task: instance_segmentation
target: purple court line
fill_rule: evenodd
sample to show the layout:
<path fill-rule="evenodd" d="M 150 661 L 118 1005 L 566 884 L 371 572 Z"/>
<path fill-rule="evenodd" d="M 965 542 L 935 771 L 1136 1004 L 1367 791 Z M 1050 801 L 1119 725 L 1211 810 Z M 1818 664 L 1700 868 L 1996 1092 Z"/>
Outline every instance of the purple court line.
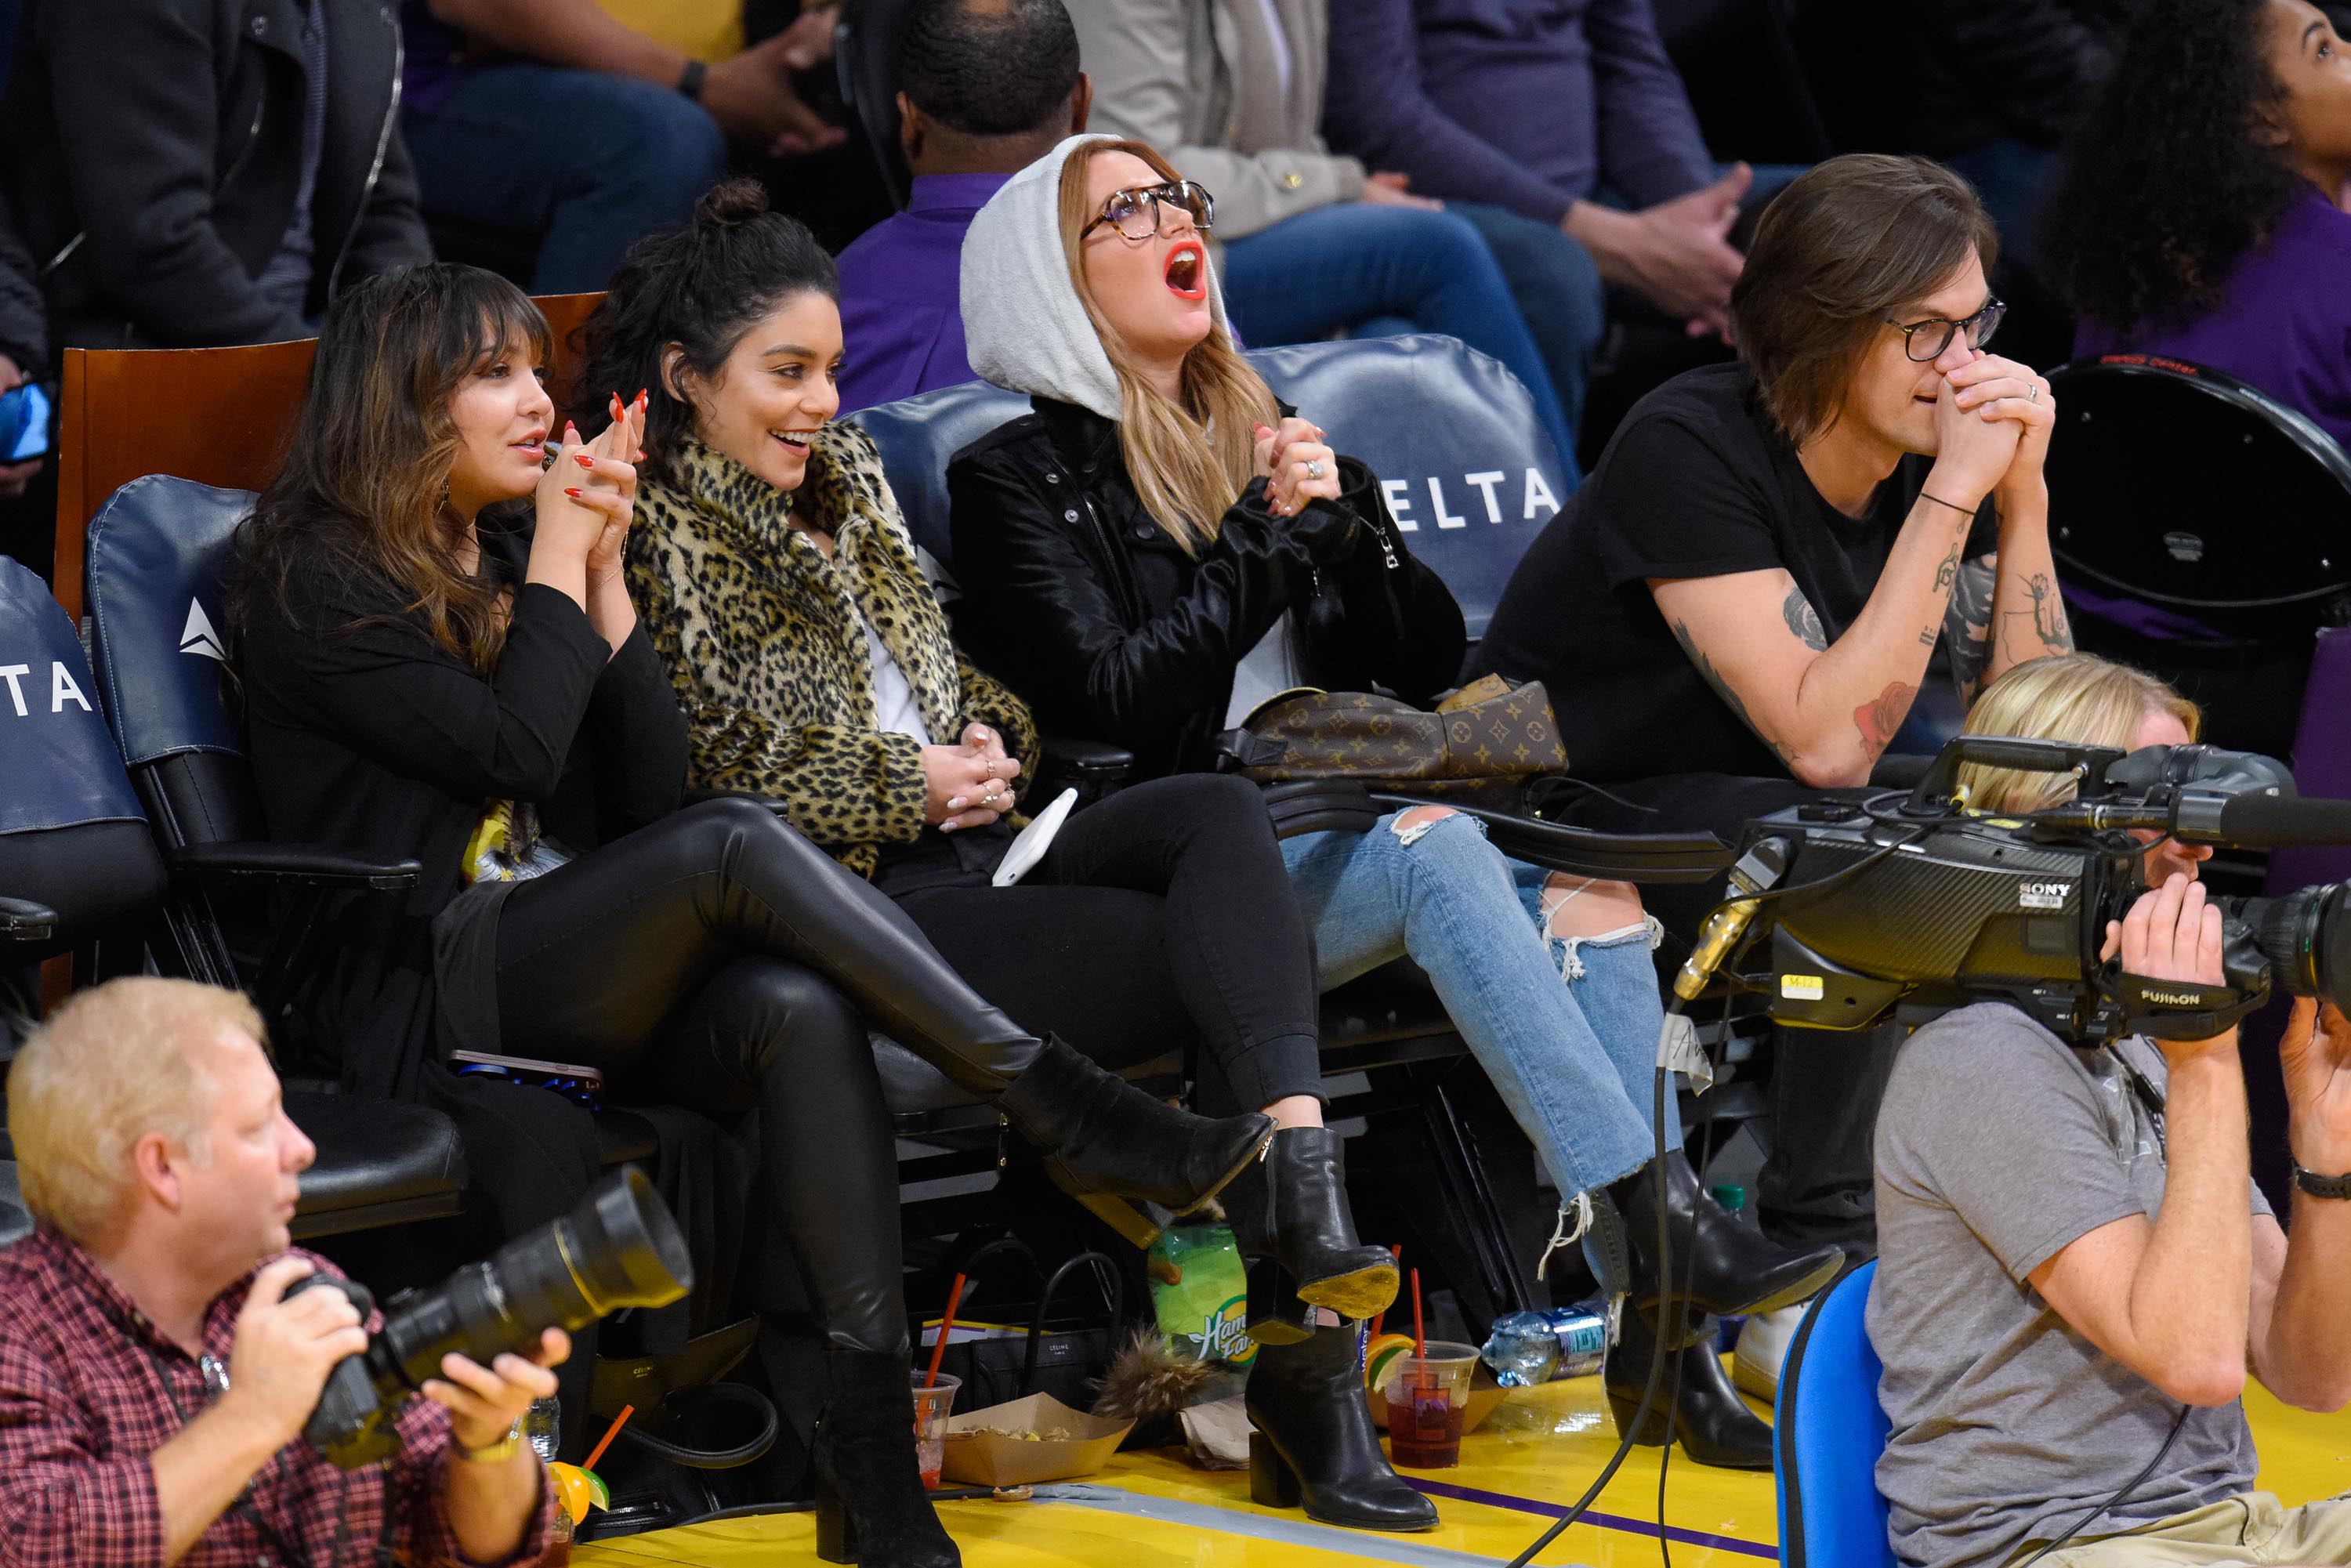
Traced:
<path fill-rule="evenodd" d="M 1570 1512 L 1567 1505 L 1539 1501 L 1511 1495 L 1407 1476 L 1408 1484 L 1426 1494 L 1557 1519 Z M 1676 1526 L 1666 1526 L 1662 1534 L 1676 1542 L 1716 1548 L 1741 1554 L 1777 1561 L 1778 1549 L 1738 1538 Z M 1656 1539 L 1660 1533 L 1659 1526 L 1653 1521 L 1588 1510 L 1578 1521 Z"/>

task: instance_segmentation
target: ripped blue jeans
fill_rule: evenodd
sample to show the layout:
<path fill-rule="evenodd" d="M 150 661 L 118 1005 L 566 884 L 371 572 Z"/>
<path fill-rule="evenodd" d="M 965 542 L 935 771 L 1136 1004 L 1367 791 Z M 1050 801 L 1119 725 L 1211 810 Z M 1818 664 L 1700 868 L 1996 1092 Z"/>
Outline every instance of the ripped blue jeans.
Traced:
<path fill-rule="evenodd" d="M 1477 819 L 1458 813 L 1400 835 L 1395 829 L 1397 812 L 1366 833 L 1322 832 L 1288 839 L 1281 846 L 1295 891 L 1314 935 L 1321 988 L 1326 990 L 1407 955 L 1426 972 L 1449 1016 L 1542 1158 L 1563 1199 L 1628 1176 L 1650 1164 L 1656 1147 L 1651 1119 L 1656 1055 L 1664 1010 L 1651 956 L 1653 925 L 1638 925 L 1580 940 L 1550 937 L 1543 927 L 1541 902 L 1549 873 L 1509 859 L 1489 843 Z M 1667 1147 L 1682 1141 L 1676 1101 L 1669 1092 L 1666 1110 Z"/>

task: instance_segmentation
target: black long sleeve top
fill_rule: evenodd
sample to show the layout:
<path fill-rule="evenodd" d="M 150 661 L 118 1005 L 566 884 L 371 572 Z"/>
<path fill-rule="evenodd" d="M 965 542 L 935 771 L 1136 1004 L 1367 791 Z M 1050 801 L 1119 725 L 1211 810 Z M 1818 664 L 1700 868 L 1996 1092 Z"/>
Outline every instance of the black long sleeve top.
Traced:
<path fill-rule="evenodd" d="M 484 570 L 515 586 L 510 623 L 495 674 L 486 679 L 434 641 L 401 591 L 384 580 L 325 560 L 296 571 L 284 596 L 256 592 L 239 643 L 250 755 L 271 837 L 423 863 L 419 883 L 405 894 L 355 894 L 329 911 L 318 968 L 297 990 L 296 1006 L 317 1047 L 340 1061 L 346 1083 L 359 1093 L 408 1094 L 422 1063 L 438 1054 L 432 922 L 464 889 L 463 855 L 488 802 L 504 800 L 538 805 L 548 835 L 577 852 L 659 819 L 682 803 L 687 737 L 664 670 L 641 626 L 615 653 L 568 595 L 521 580 L 530 539 L 527 527 L 482 530 Z"/>

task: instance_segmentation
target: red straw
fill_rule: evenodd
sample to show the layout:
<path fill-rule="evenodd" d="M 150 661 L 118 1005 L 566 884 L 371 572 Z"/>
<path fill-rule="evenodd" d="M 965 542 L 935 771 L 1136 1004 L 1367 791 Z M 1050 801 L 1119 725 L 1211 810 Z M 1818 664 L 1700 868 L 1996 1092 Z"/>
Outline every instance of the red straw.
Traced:
<path fill-rule="evenodd" d="M 587 1457 L 581 1467 L 582 1470 L 591 1470 L 633 1413 L 633 1405 L 625 1405 L 602 1437 Z"/>
<path fill-rule="evenodd" d="M 947 1303 L 939 1326 L 937 1336 L 926 1372 L 924 1386 L 926 1390 L 935 1385 L 960 1298 L 966 1285 L 966 1275 L 959 1271 L 953 1281 Z"/>
<path fill-rule="evenodd" d="M 1384 1326 L 1385 1309 L 1383 1309 L 1373 1320 L 1369 1336 L 1374 1340 L 1379 1337 Z M 1401 1244 L 1392 1244 L 1389 1249 L 1393 1259 L 1400 1263 L 1401 1250 Z"/>
<path fill-rule="evenodd" d="M 1416 1358 L 1426 1361 L 1426 1354 L 1419 1271 L 1415 1268 L 1411 1272 L 1411 1279 L 1416 1348 Z"/>

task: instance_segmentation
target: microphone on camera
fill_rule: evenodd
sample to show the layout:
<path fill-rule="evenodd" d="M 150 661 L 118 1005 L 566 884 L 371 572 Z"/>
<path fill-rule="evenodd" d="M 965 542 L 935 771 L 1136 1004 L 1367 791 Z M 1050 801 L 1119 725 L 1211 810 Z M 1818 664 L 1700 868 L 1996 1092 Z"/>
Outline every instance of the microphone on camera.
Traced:
<path fill-rule="evenodd" d="M 2215 835 L 2217 841 L 2247 849 L 2339 845 L 2351 845 L 2351 800 L 2308 799 L 2263 792 L 2230 795 L 2220 803 Z"/>

